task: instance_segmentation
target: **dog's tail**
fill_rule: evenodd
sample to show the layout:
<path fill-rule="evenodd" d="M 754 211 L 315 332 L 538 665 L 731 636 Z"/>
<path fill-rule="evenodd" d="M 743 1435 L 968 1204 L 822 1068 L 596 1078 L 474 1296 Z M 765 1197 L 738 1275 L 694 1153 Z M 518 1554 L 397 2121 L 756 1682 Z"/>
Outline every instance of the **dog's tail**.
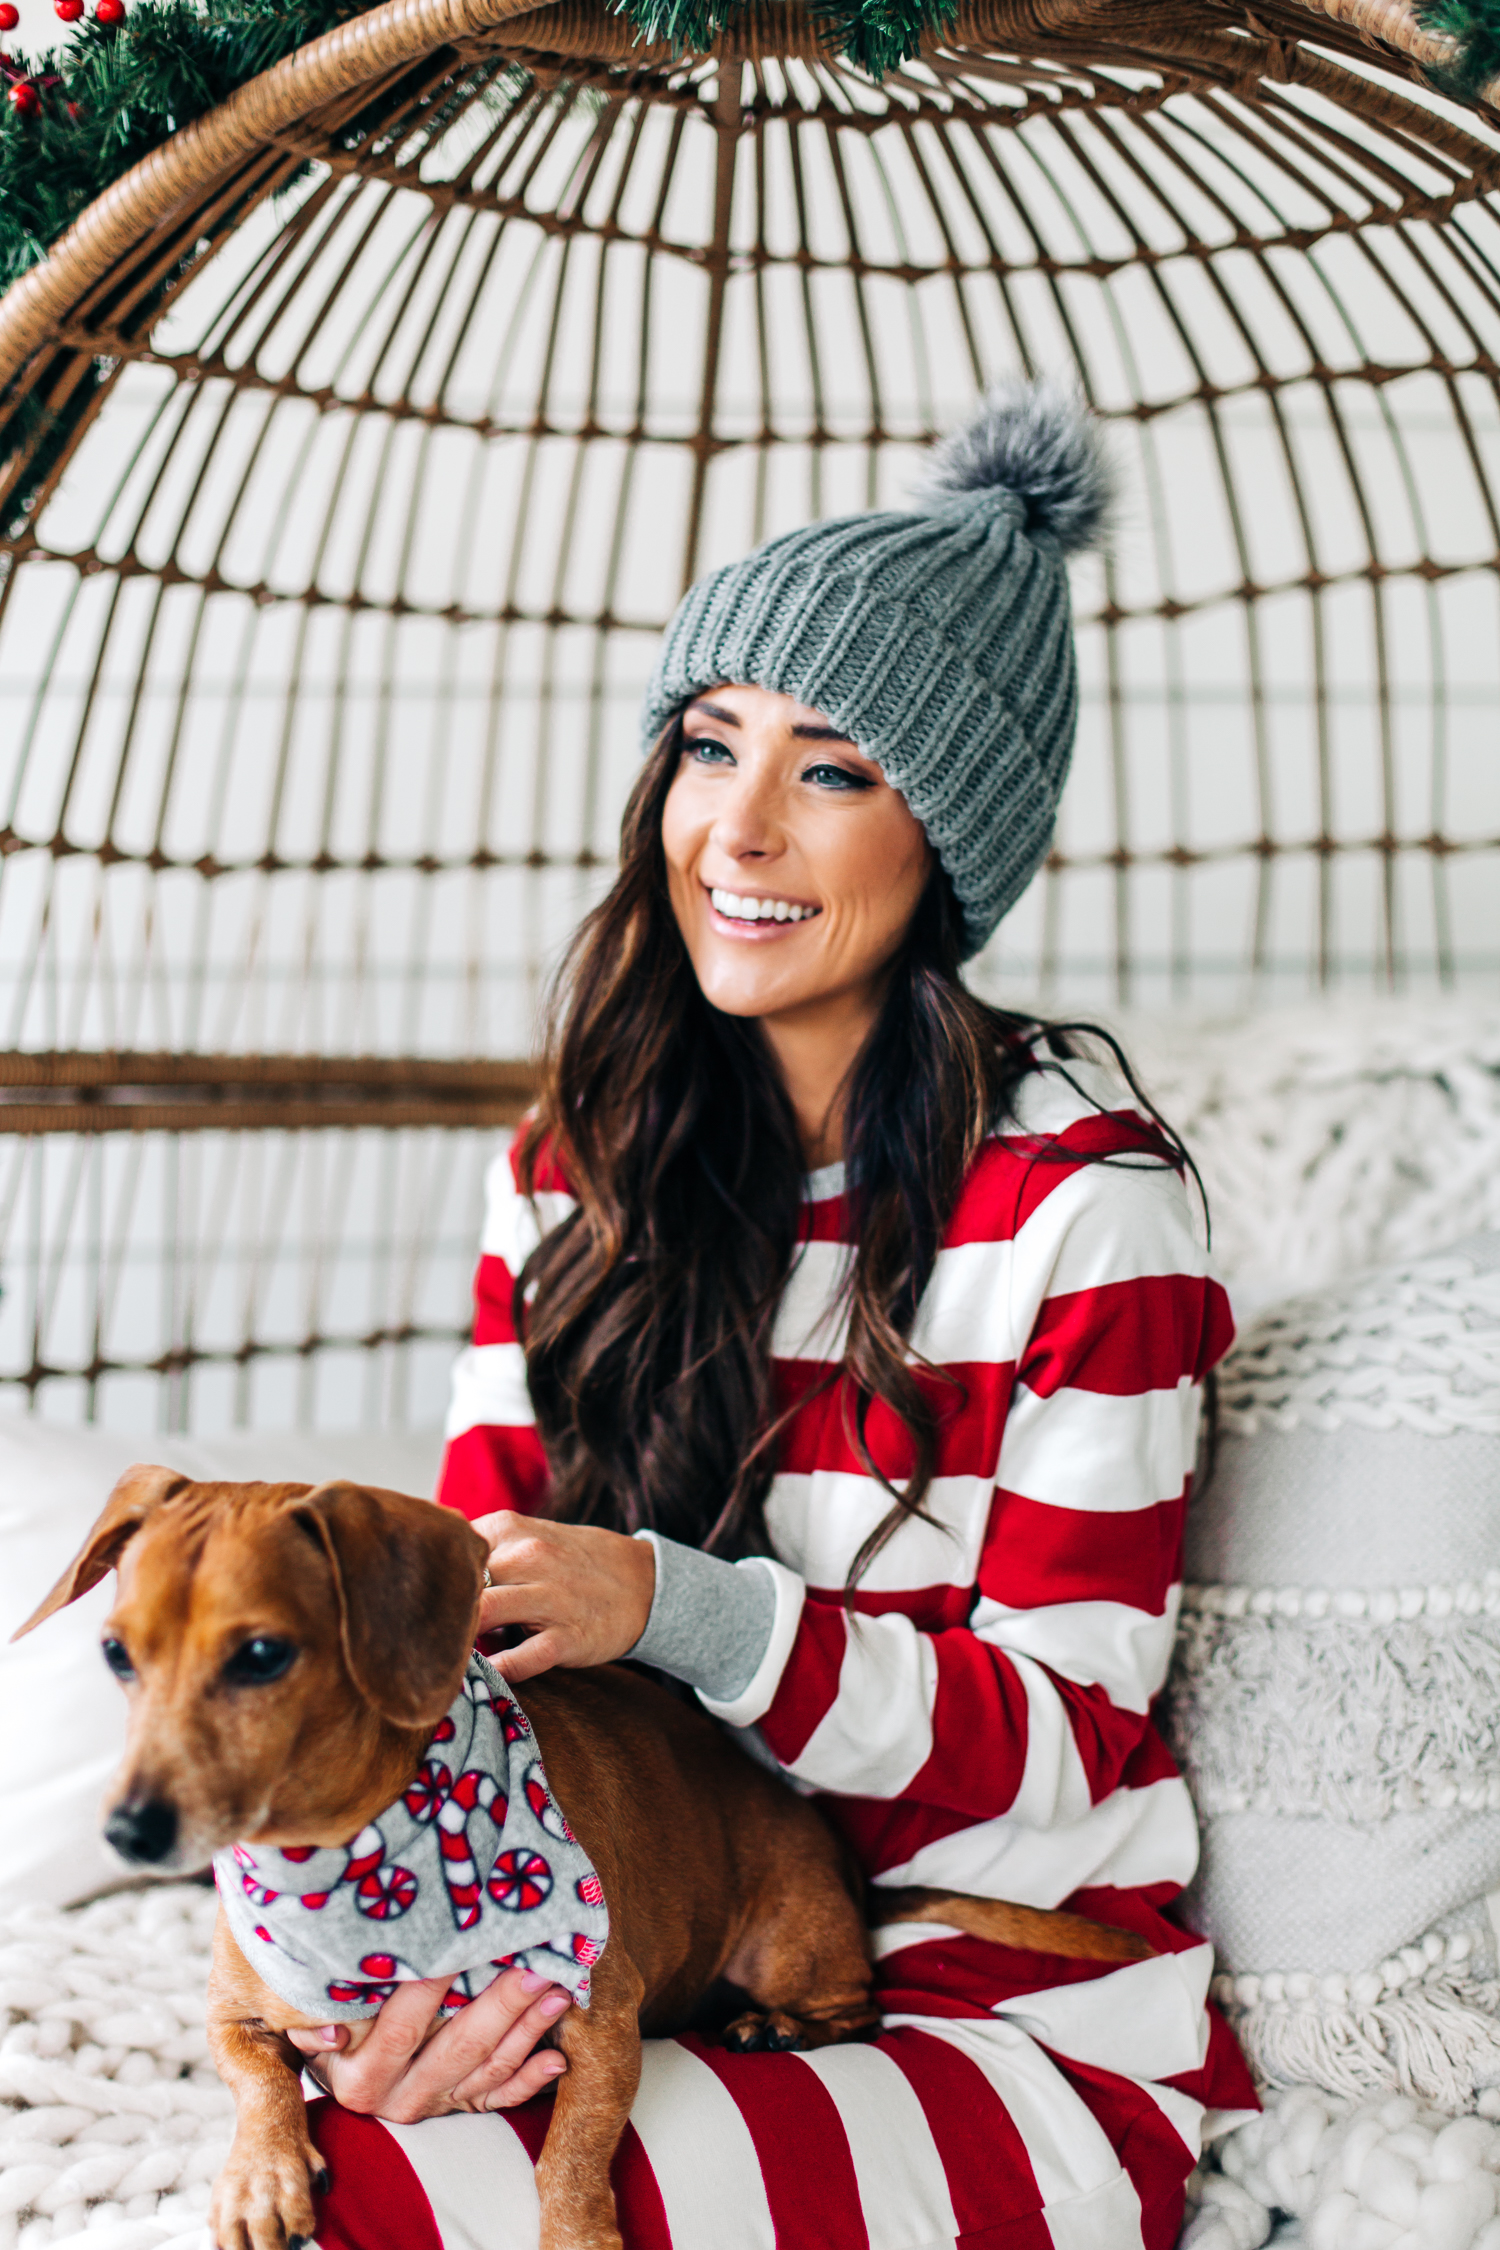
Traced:
<path fill-rule="evenodd" d="M 867 1894 L 867 1922 L 872 1929 L 903 1922 L 939 1923 L 1011 1948 L 1073 1959 L 1134 1963 L 1154 1956 L 1154 1949 L 1134 1933 L 1061 1910 L 1033 1908 L 946 1890 L 927 1888 L 889 1889 L 873 1884 Z"/>

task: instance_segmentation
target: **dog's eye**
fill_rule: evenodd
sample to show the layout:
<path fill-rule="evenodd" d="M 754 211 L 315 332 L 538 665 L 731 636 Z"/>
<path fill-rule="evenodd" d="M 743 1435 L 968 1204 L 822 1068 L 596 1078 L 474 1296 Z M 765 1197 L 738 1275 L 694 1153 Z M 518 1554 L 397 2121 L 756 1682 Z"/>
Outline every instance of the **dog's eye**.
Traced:
<path fill-rule="evenodd" d="M 102 1652 L 106 1663 L 119 1680 L 128 1681 L 135 1677 L 135 1668 L 124 1645 L 117 1637 L 109 1636 L 102 1641 Z"/>
<path fill-rule="evenodd" d="M 289 1667 L 297 1652 L 294 1645 L 281 1639 L 267 1636 L 255 1636 L 244 1642 L 229 1659 L 224 1668 L 224 1678 L 231 1684 L 262 1684 L 279 1678 Z"/>

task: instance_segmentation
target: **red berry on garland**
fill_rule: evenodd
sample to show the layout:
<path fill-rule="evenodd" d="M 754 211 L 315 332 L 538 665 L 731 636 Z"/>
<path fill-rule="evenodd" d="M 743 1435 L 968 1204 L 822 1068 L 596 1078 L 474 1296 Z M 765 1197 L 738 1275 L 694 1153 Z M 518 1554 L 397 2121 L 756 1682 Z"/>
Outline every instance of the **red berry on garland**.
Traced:
<path fill-rule="evenodd" d="M 12 108 L 21 116 L 34 116 L 40 112 L 41 100 L 37 87 L 24 80 L 11 85 L 7 98 Z"/>
<path fill-rule="evenodd" d="M 124 0 L 97 0 L 95 11 L 95 20 L 106 26 L 116 25 L 123 20 L 126 12 Z"/>
<path fill-rule="evenodd" d="M 77 22 L 84 13 L 84 0 L 54 0 L 55 12 L 59 19 L 66 23 Z"/>
<path fill-rule="evenodd" d="M 20 20 L 18 8 L 11 4 L 11 0 L 0 0 L 0 31 L 9 32 L 18 28 Z"/>

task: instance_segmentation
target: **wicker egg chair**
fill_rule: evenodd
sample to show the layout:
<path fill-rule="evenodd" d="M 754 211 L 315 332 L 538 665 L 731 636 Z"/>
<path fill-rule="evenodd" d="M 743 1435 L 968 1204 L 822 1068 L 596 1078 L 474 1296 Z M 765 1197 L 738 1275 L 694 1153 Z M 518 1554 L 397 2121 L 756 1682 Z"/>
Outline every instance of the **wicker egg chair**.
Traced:
<path fill-rule="evenodd" d="M 558 941 L 607 876 L 653 637 L 691 574 L 810 514 L 898 500 L 930 438 L 1003 370 L 1070 371 L 1111 424 L 1130 499 L 1113 558 L 1078 575 L 1085 714 L 1056 854 L 980 968 L 1056 1003 L 1216 1001 L 1493 973 L 1500 822 L 1493 716 L 1500 693 L 1500 110 L 1435 92 L 1449 52 L 1398 0 L 967 0 L 949 36 L 877 86 L 826 52 L 805 6 L 753 5 L 707 56 L 644 47 L 599 0 L 388 0 L 259 77 L 130 172 L 0 302 L 0 405 L 25 434 L 0 466 L 0 1378 L 52 1414 L 166 1424 L 435 1420 L 464 1303 L 481 1163 L 522 1101 L 537 986 Z"/>

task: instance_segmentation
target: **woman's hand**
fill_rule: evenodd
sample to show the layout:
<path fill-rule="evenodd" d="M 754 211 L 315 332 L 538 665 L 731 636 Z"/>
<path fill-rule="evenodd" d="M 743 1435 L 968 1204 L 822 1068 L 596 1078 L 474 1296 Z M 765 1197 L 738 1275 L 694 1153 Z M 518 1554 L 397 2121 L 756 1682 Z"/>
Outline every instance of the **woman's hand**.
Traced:
<path fill-rule="evenodd" d="M 310 2072 L 343 2108 L 403 2124 L 456 2111 L 477 2112 L 515 2107 L 546 2089 L 568 2067 L 562 2055 L 551 2048 L 535 2052 L 537 2041 L 556 2024 L 571 2003 L 566 1992 L 533 1972 L 510 1968 L 433 2034 L 432 2028 L 451 1979 L 441 1977 L 401 1985 L 382 2006 L 366 2037 L 348 2054 L 349 2027 L 341 2024 L 289 2030 L 287 2037 L 308 2060 Z"/>
<path fill-rule="evenodd" d="M 490 1544 L 490 1587 L 481 1597 L 478 1631 L 486 1635 L 516 1624 L 530 1629 L 531 1638 L 491 1659 L 509 1682 L 526 1680 L 554 1666 L 575 1667 L 604 1664 L 623 1656 L 645 1632 L 655 1590 L 655 1555 L 651 1543 L 594 1527 L 559 1524 L 506 1511 L 476 1519 L 474 1527 Z"/>

